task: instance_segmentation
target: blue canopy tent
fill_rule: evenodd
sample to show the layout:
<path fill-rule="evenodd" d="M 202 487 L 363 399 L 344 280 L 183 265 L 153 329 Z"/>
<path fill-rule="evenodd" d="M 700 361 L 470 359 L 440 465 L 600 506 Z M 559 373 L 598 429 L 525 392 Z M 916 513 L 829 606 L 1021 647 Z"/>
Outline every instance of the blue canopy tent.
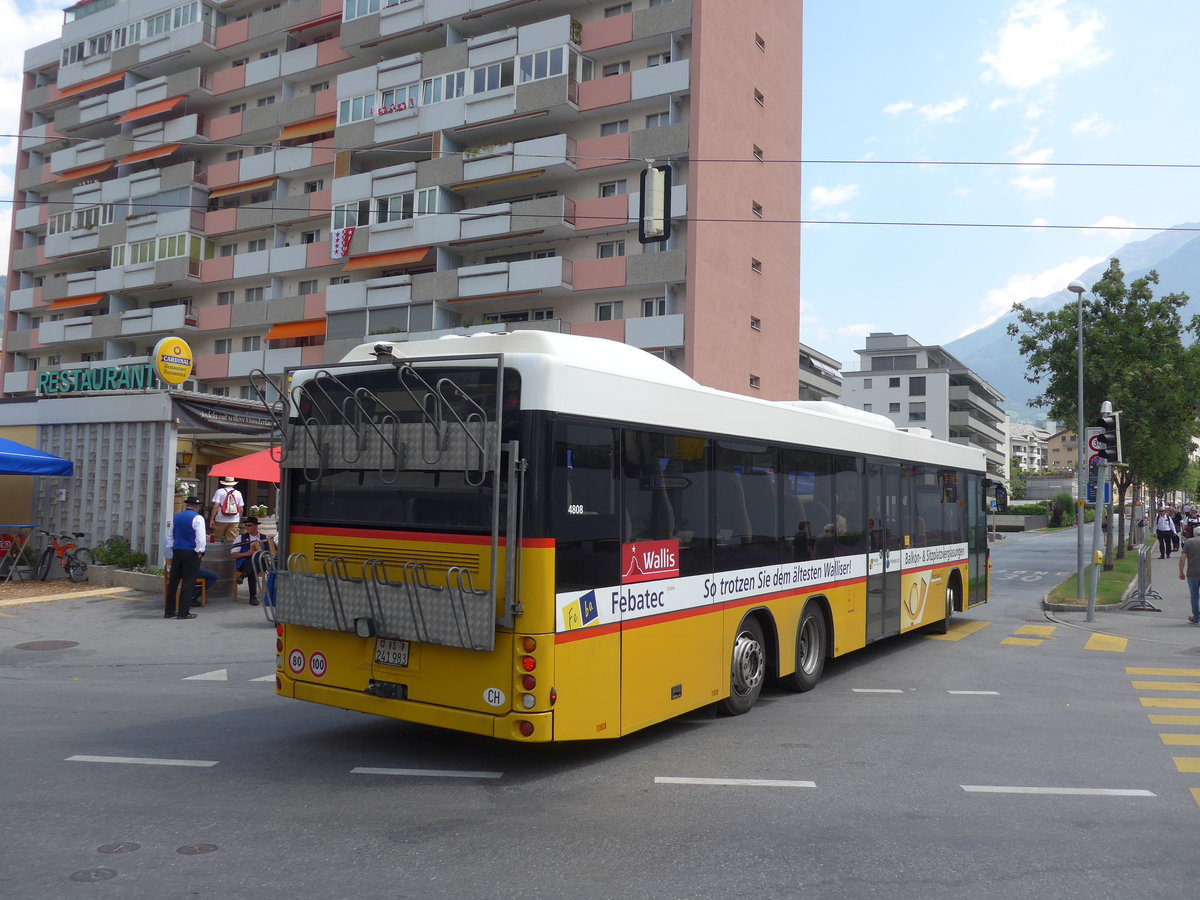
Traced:
<path fill-rule="evenodd" d="M 74 473 L 72 462 L 7 439 L 0 438 L 0 474 L 33 475 L 49 475 L 70 476 Z"/>

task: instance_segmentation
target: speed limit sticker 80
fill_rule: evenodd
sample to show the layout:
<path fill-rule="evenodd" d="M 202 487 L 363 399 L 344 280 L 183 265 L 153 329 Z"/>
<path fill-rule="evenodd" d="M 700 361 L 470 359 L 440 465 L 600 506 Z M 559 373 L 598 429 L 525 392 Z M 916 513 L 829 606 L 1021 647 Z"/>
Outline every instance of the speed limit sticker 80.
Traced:
<path fill-rule="evenodd" d="M 291 672 L 297 675 L 301 674 L 304 670 L 307 661 L 304 652 L 297 648 L 290 651 L 288 657 L 288 665 Z"/>

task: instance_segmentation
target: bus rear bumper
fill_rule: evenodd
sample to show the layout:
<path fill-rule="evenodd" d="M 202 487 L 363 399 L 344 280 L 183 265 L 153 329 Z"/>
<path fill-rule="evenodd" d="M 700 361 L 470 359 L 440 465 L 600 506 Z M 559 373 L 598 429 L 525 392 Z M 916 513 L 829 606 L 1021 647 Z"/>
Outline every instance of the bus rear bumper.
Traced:
<path fill-rule="evenodd" d="M 373 715 L 502 739 L 531 743 L 553 741 L 553 712 L 510 712 L 493 715 L 407 700 L 376 697 L 362 692 L 293 680 L 277 672 L 279 683 L 277 693 L 283 696 Z M 527 736 L 522 733 L 522 722 L 532 725 L 532 733 Z"/>

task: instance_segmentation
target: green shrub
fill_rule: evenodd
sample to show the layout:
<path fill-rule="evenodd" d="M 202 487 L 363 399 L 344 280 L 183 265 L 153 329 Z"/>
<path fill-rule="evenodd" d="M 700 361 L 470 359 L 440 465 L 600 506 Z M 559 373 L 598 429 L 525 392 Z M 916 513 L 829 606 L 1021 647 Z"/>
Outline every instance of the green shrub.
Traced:
<path fill-rule="evenodd" d="M 1015 505 L 1010 505 L 1007 510 L 1008 515 L 1034 516 L 1047 514 L 1047 505 L 1043 502 L 1034 503 Z"/>
<path fill-rule="evenodd" d="M 131 569 L 145 565 L 147 558 L 145 553 L 133 550 L 128 539 L 122 536 L 112 536 L 98 546 L 92 549 L 92 558 L 95 563 L 101 565 L 112 565 L 122 569 Z"/>

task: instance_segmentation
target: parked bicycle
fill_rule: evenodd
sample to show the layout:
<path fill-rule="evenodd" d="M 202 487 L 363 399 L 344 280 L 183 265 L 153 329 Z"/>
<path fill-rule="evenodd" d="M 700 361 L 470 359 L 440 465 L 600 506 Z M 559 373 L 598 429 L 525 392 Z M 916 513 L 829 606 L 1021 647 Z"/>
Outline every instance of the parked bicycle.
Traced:
<path fill-rule="evenodd" d="M 91 552 L 89 548 L 77 545 L 76 540 L 84 536 L 82 532 L 57 534 L 39 529 L 49 540 L 51 544 L 43 551 L 36 569 L 37 580 L 45 581 L 49 574 L 55 556 L 72 583 L 80 583 L 87 579 L 88 567 L 92 562 Z"/>

